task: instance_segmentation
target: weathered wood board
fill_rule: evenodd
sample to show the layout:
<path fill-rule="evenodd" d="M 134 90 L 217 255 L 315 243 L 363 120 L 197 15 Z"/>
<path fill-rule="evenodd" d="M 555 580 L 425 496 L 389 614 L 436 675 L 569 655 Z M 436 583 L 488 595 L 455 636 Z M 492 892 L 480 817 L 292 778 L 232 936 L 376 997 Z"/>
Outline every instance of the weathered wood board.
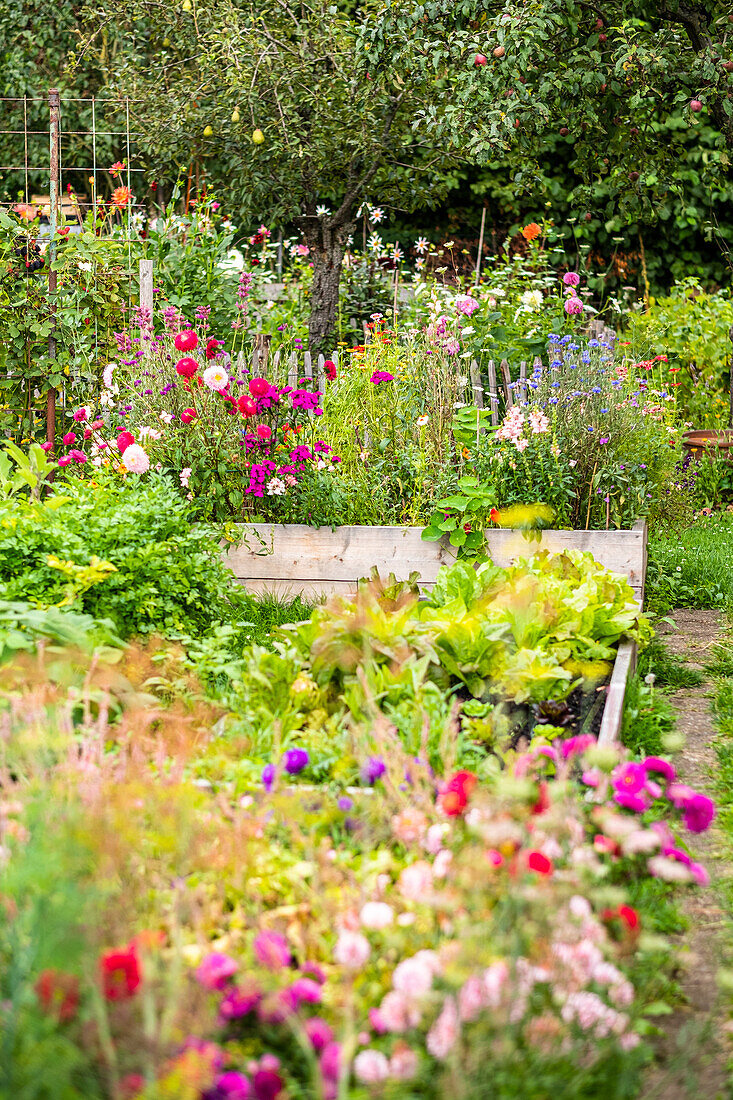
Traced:
<path fill-rule="evenodd" d="M 358 578 L 369 576 L 374 566 L 384 578 L 392 572 L 402 581 L 417 571 L 425 588 L 434 585 L 439 568 L 455 560 L 455 551 L 446 543 L 425 542 L 421 538 L 421 528 L 387 526 L 367 527 L 312 528 L 304 525 L 242 524 L 242 544 L 231 546 L 227 552 L 227 562 L 238 580 L 253 592 L 268 591 L 283 594 L 325 595 L 352 590 Z M 520 531 L 494 530 L 488 533 L 487 542 L 493 560 L 502 567 L 517 558 L 529 556 L 542 547 L 558 551 L 573 548 L 591 552 L 600 563 L 613 571 L 626 575 L 639 600 L 643 602 L 647 536 L 646 525 L 642 522 L 628 531 L 544 531 L 539 541 L 525 539 Z"/>

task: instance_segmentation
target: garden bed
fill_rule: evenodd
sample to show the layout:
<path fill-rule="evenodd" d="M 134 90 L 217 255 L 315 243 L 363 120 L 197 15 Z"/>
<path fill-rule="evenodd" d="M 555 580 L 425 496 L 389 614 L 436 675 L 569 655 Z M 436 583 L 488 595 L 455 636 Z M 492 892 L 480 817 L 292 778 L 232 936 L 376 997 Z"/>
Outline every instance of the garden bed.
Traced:
<path fill-rule="evenodd" d="M 254 593 L 265 591 L 280 595 L 301 593 L 308 598 L 351 592 L 360 578 L 369 576 L 374 567 L 383 578 L 393 572 L 398 580 L 407 580 L 412 573 L 419 572 L 421 585 L 432 588 L 440 568 L 455 560 L 455 552 L 448 542 L 426 542 L 421 537 L 422 528 L 391 526 L 347 526 L 334 528 L 255 523 L 240 525 L 243 541 L 227 550 L 227 562 L 238 580 Z M 590 531 L 548 530 L 538 533 L 538 540 L 526 541 L 521 531 L 496 529 L 487 532 L 488 551 L 497 565 L 506 566 L 516 557 L 531 555 L 542 548 L 558 551 L 573 549 L 591 552 L 599 563 L 612 571 L 626 575 L 639 601 L 643 605 L 647 550 L 647 526 L 640 520 L 631 530 Z"/>

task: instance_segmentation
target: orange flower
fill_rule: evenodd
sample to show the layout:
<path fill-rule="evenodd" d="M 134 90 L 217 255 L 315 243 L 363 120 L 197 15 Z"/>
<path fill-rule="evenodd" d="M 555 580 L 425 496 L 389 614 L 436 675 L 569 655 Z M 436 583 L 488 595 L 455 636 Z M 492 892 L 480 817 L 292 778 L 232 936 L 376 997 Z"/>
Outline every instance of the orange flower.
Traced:
<path fill-rule="evenodd" d="M 37 212 L 36 207 L 28 204 L 18 204 L 13 207 L 14 212 L 18 215 L 21 220 L 30 221 L 35 219 Z"/>
<path fill-rule="evenodd" d="M 132 197 L 130 189 L 125 186 L 120 186 L 113 191 L 111 197 L 111 203 L 119 209 L 128 205 Z"/>
<path fill-rule="evenodd" d="M 533 222 L 523 228 L 521 232 L 524 238 L 529 242 L 533 241 L 541 235 L 541 229 L 539 225 Z"/>

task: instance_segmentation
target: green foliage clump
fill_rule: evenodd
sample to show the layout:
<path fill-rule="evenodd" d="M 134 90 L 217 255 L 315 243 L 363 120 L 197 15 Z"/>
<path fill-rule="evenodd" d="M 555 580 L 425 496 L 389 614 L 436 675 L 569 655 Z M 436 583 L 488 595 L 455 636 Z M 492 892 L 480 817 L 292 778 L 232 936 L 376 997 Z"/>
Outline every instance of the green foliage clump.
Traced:
<path fill-rule="evenodd" d="M 179 631 L 195 634 L 230 616 L 239 596 L 230 572 L 223 563 L 219 540 L 213 528 L 189 523 L 186 504 L 164 477 L 155 474 L 143 481 L 132 474 L 125 479 L 100 475 L 98 481 L 74 480 L 58 485 L 56 493 L 42 501 L 0 502 L 0 598 L 9 601 L 24 601 L 39 608 L 69 606 L 98 620 L 109 620 L 121 637 Z"/>

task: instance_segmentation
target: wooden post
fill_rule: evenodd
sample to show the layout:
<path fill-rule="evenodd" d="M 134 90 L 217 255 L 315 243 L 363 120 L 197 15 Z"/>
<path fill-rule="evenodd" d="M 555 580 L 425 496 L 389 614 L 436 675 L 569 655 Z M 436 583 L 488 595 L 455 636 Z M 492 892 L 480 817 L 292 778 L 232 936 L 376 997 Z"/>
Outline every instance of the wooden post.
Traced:
<path fill-rule="evenodd" d="M 312 380 L 313 376 L 312 361 L 312 356 L 310 351 L 305 351 L 304 356 L 304 368 L 302 377 Z"/>
<path fill-rule="evenodd" d="M 478 365 L 475 360 L 470 363 L 469 372 L 473 395 L 473 400 L 477 409 L 484 409 L 484 393 L 479 370 Z"/>
<path fill-rule="evenodd" d="M 263 377 L 267 377 L 267 371 L 271 341 L 271 334 L 257 333 L 254 337 L 254 347 L 256 352 L 258 352 L 258 372 Z"/>
<path fill-rule="evenodd" d="M 325 358 L 323 354 L 319 354 L 317 362 L 316 375 L 317 388 L 320 393 L 325 394 Z"/>
<path fill-rule="evenodd" d="M 272 380 L 273 384 L 277 385 L 279 381 L 279 369 L 281 357 L 281 348 L 278 348 L 272 361 Z"/>
<path fill-rule="evenodd" d="M 507 408 L 513 407 L 515 403 L 513 393 L 511 386 L 511 379 L 508 362 L 504 358 L 500 363 L 500 371 L 505 391 Z"/>
<path fill-rule="evenodd" d="M 139 330 L 140 338 L 140 346 L 145 355 L 149 351 L 153 333 L 154 298 L 153 291 L 153 259 L 140 259 L 139 264 L 139 301 L 141 322 Z"/>
<path fill-rule="evenodd" d="M 520 400 L 523 404 L 527 399 L 526 370 L 526 361 L 520 361 L 519 390 Z"/>
<path fill-rule="evenodd" d="M 293 350 L 290 357 L 288 375 L 288 385 L 294 388 L 297 388 L 298 372 L 298 360 L 296 351 Z"/>
<path fill-rule="evenodd" d="M 497 379 L 494 361 L 490 360 L 488 364 L 488 372 L 489 394 L 492 426 L 498 426 L 498 402 Z"/>

